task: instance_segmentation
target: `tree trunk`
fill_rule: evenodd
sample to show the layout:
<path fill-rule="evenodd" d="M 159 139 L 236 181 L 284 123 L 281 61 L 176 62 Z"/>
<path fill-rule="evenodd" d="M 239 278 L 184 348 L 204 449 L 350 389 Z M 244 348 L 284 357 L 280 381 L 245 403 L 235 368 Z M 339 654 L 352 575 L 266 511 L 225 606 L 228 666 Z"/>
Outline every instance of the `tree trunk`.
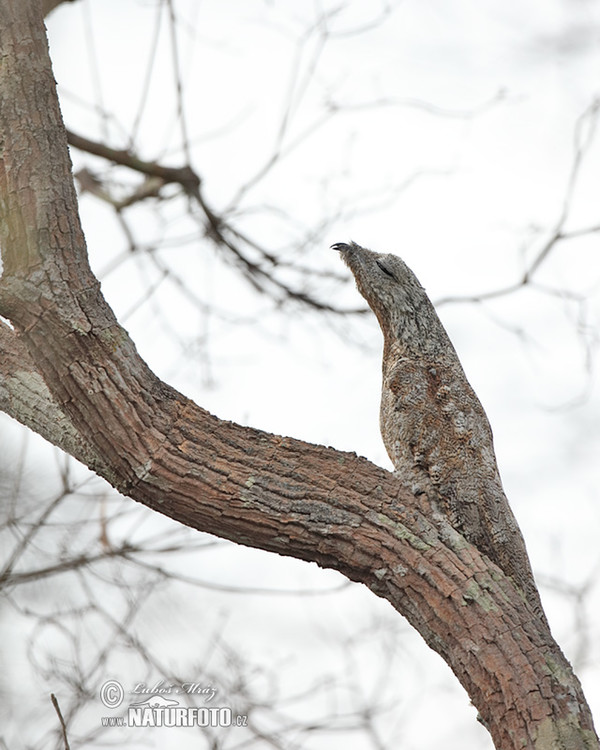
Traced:
<path fill-rule="evenodd" d="M 56 96 L 39 0 L 0 0 L 0 30 L 3 60 L 0 69 L 0 112 L 3 158 L 0 168 L 0 220 L 4 271 L 0 286 L 0 312 L 15 328 L 0 323 L 0 407 L 88 465 L 122 493 L 188 526 L 248 545 L 318 563 L 337 570 L 388 600 L 448 663 L 470 696 L 498 749 L 599 748 L 581 686 L 557 644 L 506 576 L 434 511 L 422 496 L 414 497 L 400 479 L 357 456 L 221 421 L 158 379 L 138 355 L 133 342 L 117 322 L 89 268 L 71 172 L 66 136 Z"/>

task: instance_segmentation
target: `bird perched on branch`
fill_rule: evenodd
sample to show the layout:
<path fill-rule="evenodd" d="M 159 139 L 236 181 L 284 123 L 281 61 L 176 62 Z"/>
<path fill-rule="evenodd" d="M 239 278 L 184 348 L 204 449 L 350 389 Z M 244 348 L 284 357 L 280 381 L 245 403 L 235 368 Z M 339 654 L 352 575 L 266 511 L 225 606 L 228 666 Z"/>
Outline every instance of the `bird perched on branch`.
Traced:
<path fill-rule="evenodd" d="M 384 444 L 398 475 L 410 483 L 414 494 L 425 493 L 441 510 L 454 528 L 503 570 L 521 590 L 536 614 L 545 618 L 522 535 L 503 490 L 497 467 L 490 424 L 479 400 L 467 380 L 454 348 L 426 293 L 414 274 L 399 257 L 370 251 L 352 242 L 333 245 L 354 275 L 358 289 L 377 317 L 384 336 L 382 392 L 380 414 L 380 426 Z"/>

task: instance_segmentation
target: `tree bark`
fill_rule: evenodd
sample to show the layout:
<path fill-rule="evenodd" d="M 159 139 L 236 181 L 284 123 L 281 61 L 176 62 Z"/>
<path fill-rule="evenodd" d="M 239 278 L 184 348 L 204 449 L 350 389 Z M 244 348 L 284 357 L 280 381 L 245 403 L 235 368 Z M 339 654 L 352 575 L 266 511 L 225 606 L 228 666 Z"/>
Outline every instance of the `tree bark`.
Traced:
<path fill-rule="evenodd" d="M 79 219 L 65 130 L 60 115 L 39 0 L 1 0 L 0 122 L 3 158 L 0 167 L 0 221 L 4 271 L 0 284 L 0 313 L 14 326 L 0 325 L 0 404 L 3 409 L 88 465 L 124 494 L 188 526 L 248 545 L 318 563 L 363 583 L 397 608 L 446 661 L 467 691 L 499 749 L 599 748 L 590 713 L 578 680 L 557 644 L 508 578 L 436 513 L 423 496 L 414 497 L 400 479 L 354 455 L 221 421 L 158 379 L 141 359 L 126 331 L 119 326 L 91 271 Z"/>
<path fill-rule="evenodd" d="M 40 0 L 43 15 L 46 16 L 50 14 L 53 10 L 64 2 L 75 2 L 75 0 Z"/>

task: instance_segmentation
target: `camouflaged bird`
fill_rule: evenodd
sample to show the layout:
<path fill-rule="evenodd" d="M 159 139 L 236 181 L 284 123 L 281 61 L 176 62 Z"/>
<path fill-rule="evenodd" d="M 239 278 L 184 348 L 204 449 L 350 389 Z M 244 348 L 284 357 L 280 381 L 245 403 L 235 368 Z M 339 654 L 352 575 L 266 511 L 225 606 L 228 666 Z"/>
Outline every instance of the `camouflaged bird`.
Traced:
<path fill-rule="evenodd" d="M 398 256 L 373 252 L 354 243 L 333 245 L 354 275 L 358 289 L 377 317 L 384 336 L 382 392 L 380 414 L 380 426 L 384 444 L 398 475 L 410 483 L 414 494 L 424 493 L 437 504 L 454 528 L 503 570 L 522 591 L 536 614 L 546 621 L 522 535 L 503 490 L 496 462 L 491 428 L 480 402 L 467 380 L 454 348 L 422 286 L 407 265 Z"/>

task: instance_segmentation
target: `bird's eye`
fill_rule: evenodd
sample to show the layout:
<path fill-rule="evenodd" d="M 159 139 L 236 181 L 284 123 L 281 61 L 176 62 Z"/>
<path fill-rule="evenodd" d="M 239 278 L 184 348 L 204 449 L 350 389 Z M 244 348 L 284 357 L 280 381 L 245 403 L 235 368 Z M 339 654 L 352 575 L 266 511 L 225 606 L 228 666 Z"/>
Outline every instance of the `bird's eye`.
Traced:
<path fill-rule="evenodd" d="M 375 260 L 377 265 L 381 270 L 381 271 L 389 277 L 395 280 L 395 276 L 394 275 L 384 264 L 384 263 L 379 260 Z"/>

